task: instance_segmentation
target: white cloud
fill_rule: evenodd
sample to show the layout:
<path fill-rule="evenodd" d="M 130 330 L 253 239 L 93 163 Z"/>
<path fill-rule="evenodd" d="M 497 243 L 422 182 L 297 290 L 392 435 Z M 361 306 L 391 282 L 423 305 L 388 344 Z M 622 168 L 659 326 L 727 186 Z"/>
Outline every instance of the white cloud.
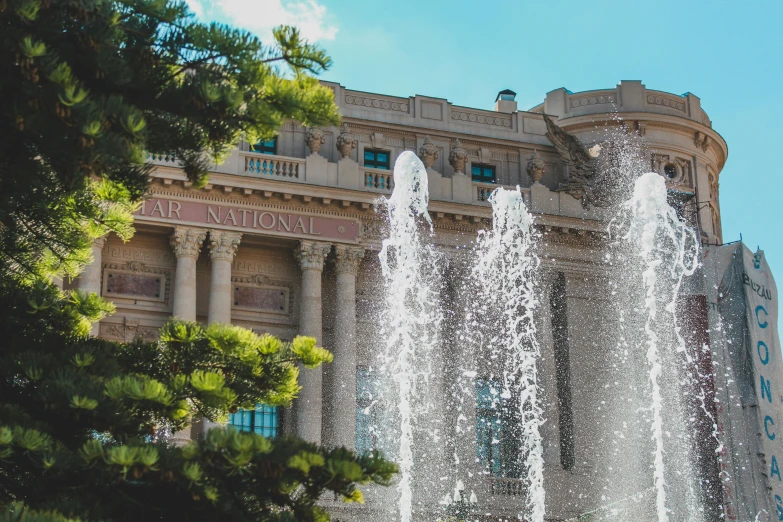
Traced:
<path fill-rule="evenodd" d="M 204 15 L 204 9 L 199 0 L 185 0 L 189 8 L 198 18 L 203 19 Z"/>
<path fill-rule="evenodd" d="M 279 25 L 290 25 L 298 27 L 303 37 L 312 42 L 323 40 L 333 40 L 338 32 L 337 26 L 330 22 L 330 16 L 325 6 L 314 0 L 195 0 L 187 0 L 189 7 L 201 19 L 205 21 L 215 20 L 228 23 L 233 26 L 245 29 L 255 34 L 263 40 L 268 41 L 271 36 L 271 29 Z"/>

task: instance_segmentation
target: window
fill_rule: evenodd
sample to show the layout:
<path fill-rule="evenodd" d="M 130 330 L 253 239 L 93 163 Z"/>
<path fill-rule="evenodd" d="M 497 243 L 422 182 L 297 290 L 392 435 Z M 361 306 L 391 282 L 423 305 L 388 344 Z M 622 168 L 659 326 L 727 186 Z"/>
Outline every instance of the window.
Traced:
<path fill-rule="evenodd" d="M 390 168 L 390 151 L 369 149 L 365 149 L 364 154 L 364 165 L 365 167 L 389 170 Z"/>
<path fill-rule="evenodd" d="M 277 137 L 270 140 L 260 141 L 254 145 L 250 145 L 250 150 L 254 152 L 265 154 L 276 154 L 277 142 Z"/>
<path fill-rule="evenodd" d="M 381 429 L 384 423 L 385 413 L 393 409 L 391 405 L 384 401 L 379 374 L 366 367 L 357 367 L 356 437 L 355 442 L 356 453 L 361 455 L 376 450 L 380 451 L 386 459 L 395 460 L 397 453 L 399 439 L 392 430 Z"/>
<path fill-rule="evenodd" d="M 476 453 L 478 461 L 485 466 L 491 476 L 500 477 L 511 477 L 515 478 L 520 476 L 522 461 L 519 449 L 519 435 L 517 402 L 512 398 L 501 398 L 502 386 L 498 381 L 480 379 L 476 383 Z"/>
<path fill-rule="evenodd" d="M 472 180 L 477 182 L 490 183 L 496 183 L 496 169 L 494 165 L 478 164 L 472 164 L 471 168 L 472 176 Z"/>
<path fill-rule="evenodd" d="M 356 454 L 363 454 L 378 449 L 378 435 L 376 430 L 378 413 L 377 403 L 379 395 L 377 379 L 367 367 L 357 367 L 357 395 L 356 418 Z"/>
<path fill-rule="evenodd" d="M 677 178 L 679 173 L 677 168 L 676 165 L 672 164 L 673 163 L 669 163 L 664 166 L 664 172 L 665 176 L 669 179 L 673 179 Z"/>
<path fill-rule="evenodd" d="M 573 469 L 575 461 L 574 450 L 572 401 L 570 375 L 569 347 L 566 290 L 566 279 L 564 273 L 559 272 L 552 286 L 550 302 L 555 364 L 560 446 L 560 458 L 562 467 L 567 470 Z"/>
<path fill-rule="evenodd" d="M 254 410 L 245 410 L 241 409 L 235 413 L 229 415 L 229 426 L 232 426 L 241 431 L 248 432 L 254 432 L 268 438 L 275 438 L 278 434 L 279 421 L 278 408 L 262 404 L 258 404 Z"/>

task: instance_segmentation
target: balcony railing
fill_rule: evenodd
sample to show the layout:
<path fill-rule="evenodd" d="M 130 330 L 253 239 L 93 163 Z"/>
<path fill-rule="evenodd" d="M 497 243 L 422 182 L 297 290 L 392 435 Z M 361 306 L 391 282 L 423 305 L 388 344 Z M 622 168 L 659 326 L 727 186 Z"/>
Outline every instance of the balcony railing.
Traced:
<path fill-rule="evenodd" d="M 515 190 L 516 186 L 493 184 L 489 183 L 473 182 L 474 188 L 474 203 L 481 205 L 490 205 L 489 198 L 493 191 L 498 188 L 501 187 L 511 190 Z M 530 194 L 529 189 L 521 189 L 522 195 L 526 205 L 530 205 Z"/>
<path fill-rule="evenodd" d="M 242 152 L 241 155 L 244 159 L 244 173 L 251 176 L 268 177 L 275 179 L 298 181 L 304 181 L 304 166 L 305 160 L 297 158 L 286 157 L 268 154 L 263 154 L 248 152 Z"/>
<path fill-rule="evenodd" d="M 391 170 L 377 169 L 362 167 L 364 183 L 363 184 L 366 189 L 387 193 L 391 193 L 394 187 L 393 174 Z"/>
<path fill-rule="evenodd" d="M 169 166 L 179 166 L 179 163 L 174 154 L 172 153 L 159 154 L 147 153 L 147 160 L 153 164 Z"/>

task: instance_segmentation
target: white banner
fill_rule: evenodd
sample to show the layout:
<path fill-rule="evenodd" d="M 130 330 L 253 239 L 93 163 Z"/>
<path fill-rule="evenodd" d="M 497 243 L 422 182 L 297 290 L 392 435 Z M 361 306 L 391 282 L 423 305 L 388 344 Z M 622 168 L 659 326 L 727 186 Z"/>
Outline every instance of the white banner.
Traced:
<path fill-rule="evenodd" d="M 763 452 L 767 466 L 765 472 L 772 497 L 772 505 L 776 511 L 773 520 L 783 520 L 783 478 L 780 473 L 783 462 L 783 363 L 778 332 L 778 296 L 774 280 L 762 251 L 757 251 L 754 255 L 748 248 L 743 248 L 743 285 L 745 290 L 746 306 L 751 355 L 753 364 Z"/>
<path fill-rule="evenodd" d="M 741 522 L 783 521 L 783 484 L 780 467 L 783 456 L 783 361 L 779 342 L 777 321 L 778 311 L 777 290 L 768 266 L 761 251 L 754 254 L 741 244 L 704 248 L 703 256 L 710 334 L 710 344 L 715 371 L 717 434 L 721 444 L 719 459 L 723 489 L 724 519 Z"/>

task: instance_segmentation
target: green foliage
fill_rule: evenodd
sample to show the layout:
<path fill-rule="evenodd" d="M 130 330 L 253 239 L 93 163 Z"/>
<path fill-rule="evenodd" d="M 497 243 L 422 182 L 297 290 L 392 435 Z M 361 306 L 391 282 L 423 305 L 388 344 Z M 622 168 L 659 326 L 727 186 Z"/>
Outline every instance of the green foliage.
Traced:
<path fill-rule="evenodd" d="M 359 457 L 344 448 L 327 450 L 293 438 L 267 439 L 256 434 L 221 428 L 210 430 L 206 437 L 181 448 L 167 444 L 166 435 L 186 428 L 195 417 L 219 421 L 240 406 L 251 407 L 260 402 L 287 406 L 297 394 L 298 364 L 315 365 L 332 357 L 311 338 L 298 337 L 291 343 L 234 326 L 209 325 L 172 320 L 162 328 L 159 342 L 115 343 L 85 336 L 80 331 L 84 313 L 101 314 L 83 300 L 61 296 L 49 285 L 22 286 L 5 283 L 0 288 L 0 306 L 5 312 L 0 323 L 0 336 L 5 342 L 0 353 L 0 507 L 31 520 L 202 520 L 254 521 L 259 520 L 329 520 L 314 502 L 327 490 L 350 502 L 363 501 L 357 485 L 370 482 L 388 484 L 397 468 L 376 454 Z"/>
<path fill-rule="evenodd" d="M 327 450 L 290 437 L 272 440 L 221 428 L 182 448 L 168 444 L 168 435 L 187 428 L 195 418 L 223 421 L 231 411 L 261 403 L 287 406 L 297 394 L 299 367 L 313 368 L 333 358 L 311 338 L 298 337 L 291 343 L 231 326 L 171 321 L 162 328 L 159 342 L 116 343 L 88 337 L 92 323 L 114 312 L 114 307 L 93 294 L 58 291 L 51 279 L 78 274 L 91 259 L 93 240 L 113 231 L 123 240 L 133 236 L 132 216 L 149 185 L 147 154 L 175 156 L 196 188 L 206 183 L 208 166 L 220 161 L 243 135 L 248 141 L 271 138 L 288 117 L 307 125 L 340 123 L 332 92 L 313 77 L 331 65 L 324 51 L 303 41 L 293 27 L 277 28 L 271 46 L 250 35 L 218 24 L 197 23 L 180 0 L 0 0 L 0 253 L 0 479 L 0 522 L 160 521 L 325 521 L 329 516 L 314 504 L 327 491 L 348 501 L 362 501 L 357 484 L 388 484 L 397 468 L 376 454 L 359 457 L 342 448 Z"/>
<path fill-rule="evenodd" d="M 307 125 L 334 124 L 340 121 L 331 90 L 319 84 L 314 76 L 330 66 L 330 59 L 323 50 L 302 40 L 296 28 L 280 27 L 274 31 L 274 41 L 268 46 L 250 34 L 217 24 L 205 25 L 194 20 L 184 2 L 171 0 L 2 0 L 0 8 L 0 136 L 0 276 L 22 278 L 75 275 L 90 258 L 92 239 L 113 231 L 125 240 L 132 236 L 132 214 L 148 185 L 147 154 L 173 154 L 196 187 L 206 185 L 208 165 L 221 161 L 243 135 L 250 141 L 272 137 L 288 117 Z"/>

